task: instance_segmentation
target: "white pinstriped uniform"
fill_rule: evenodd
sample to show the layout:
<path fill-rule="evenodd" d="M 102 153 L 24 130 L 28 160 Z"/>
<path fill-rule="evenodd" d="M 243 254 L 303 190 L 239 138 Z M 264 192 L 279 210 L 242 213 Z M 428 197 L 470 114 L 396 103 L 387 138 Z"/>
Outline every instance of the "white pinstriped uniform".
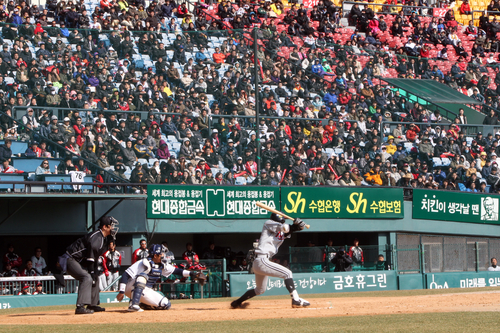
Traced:
<path fill-rule="evenodd" d="M 290 227 L 288 224 L 284 224 L 271 220 L 267 220 L 264 225 L 259 242 L 259 245 L 255 251 L 256 257 L 253 263 L 253 269 L 255 274 L 256 286 L 255 291 L 257 295 L 259 295 L 265 292 L 268 279 L 268 276 L 286 279 L 292 278 L 292 272 L 287 268 L 270 260 L 278 251 L 285 238 L 290 238 Z"/>

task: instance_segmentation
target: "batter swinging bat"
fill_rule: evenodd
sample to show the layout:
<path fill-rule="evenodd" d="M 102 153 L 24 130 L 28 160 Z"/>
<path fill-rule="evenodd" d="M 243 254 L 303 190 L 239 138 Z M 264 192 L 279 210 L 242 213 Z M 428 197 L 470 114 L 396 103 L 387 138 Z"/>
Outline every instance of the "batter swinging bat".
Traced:
<path fill-rule="evenodd" d="M 281 212 L 266 205 L 260 202 L 255 202 L 256 205 L 272 213 L 278 214 L 282 216 L 287 219 L 293 220 L 295 219 Z M 310 227 L 311 226 L 306 224 L 306 228 L 309 229 Z"/>

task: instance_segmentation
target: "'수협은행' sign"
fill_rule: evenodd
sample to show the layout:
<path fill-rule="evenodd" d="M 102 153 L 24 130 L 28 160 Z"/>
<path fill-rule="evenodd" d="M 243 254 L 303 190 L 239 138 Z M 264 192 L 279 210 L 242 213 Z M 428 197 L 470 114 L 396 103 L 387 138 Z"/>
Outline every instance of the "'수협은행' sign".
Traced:
<path fill-rule="evenodd" d="M 499 196 L 459 192 L 428 190 L 421 190 L 415 189 L 413 192 L 413 212 L 412 217 L 415 219 L 426 219 L 478 223 L 499 224 Z"/>
<path fill-rule="evenodd" d="M 274 208 L 279 208 L 279 187 L 246 187 L 224 186 L 195 186 L 153 185 L 148 185 L 147 212 L 147 218 L 156 219 L 202 219 L 206 218 L 223 219 L 247 218 L 252 219 L 269 217 L 269 212 L 255 205 L 256 200 Z"/>
<path fill-rule="evenodd" d="M 281 210 L 287 214 L 296 214 L 302 218 L 341 218 L 346 219 L 369 218 L 373 219 L 396 218 L 404 218 L 404 213 L 403 190 L 396 188 L 350 188 L 328 187 L 281 187 Z"/>

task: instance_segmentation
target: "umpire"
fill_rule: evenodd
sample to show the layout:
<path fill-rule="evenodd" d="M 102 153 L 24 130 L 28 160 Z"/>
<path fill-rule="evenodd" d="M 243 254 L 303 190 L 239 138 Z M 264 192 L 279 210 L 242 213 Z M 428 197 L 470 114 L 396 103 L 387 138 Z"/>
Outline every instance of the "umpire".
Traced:
<path fill-rule="evenodd" d="M 99 284 L 96 283 L 97 277 L 97 263 L 99 256 L 105 252 L 107 248 L 107 243 L 106 238 L 111 235 L 114 238 L 118 230 L 118 221 L 110 216 L 103 216 L 100 221 L 98 230 L 90 233 L 83 237 L 78 239 L 74 243 L 67 247 L 66 252 L 63 256 L 59 257 L 59 262 L 63 270 L 74 278 L 79 281 L 78 295 L 77 300 L 75 314 L 90 314 L 105 311 L 105 308 L 99 307 Z"/>

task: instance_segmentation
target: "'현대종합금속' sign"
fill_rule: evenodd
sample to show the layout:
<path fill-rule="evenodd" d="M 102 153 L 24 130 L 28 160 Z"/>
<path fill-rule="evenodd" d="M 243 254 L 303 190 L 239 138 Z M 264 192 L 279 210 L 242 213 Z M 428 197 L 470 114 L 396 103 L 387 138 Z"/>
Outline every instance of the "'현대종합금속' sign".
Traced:
<path fill-rule="evenodd" d="M 224 186 L 202 186 L 148 185 L 147 212 L 147 218 L 160 219 L 203 219 L 207 218 L 222 219 L 246 218 L 250 219 L 261 218 L 269 216 L 269 212 L 255 205 L 255 202 L 259 201 L 273 208 L 279 209 L 279 187 L 246 187 Z"/>
<path fill-rule="evenodd" d="M 413 194 L 413 219 L 425 219 L 464 222 L 494 224 L 499 224 L 499 196 L 493 195 L 458 192 L 414 189 Z"/>

